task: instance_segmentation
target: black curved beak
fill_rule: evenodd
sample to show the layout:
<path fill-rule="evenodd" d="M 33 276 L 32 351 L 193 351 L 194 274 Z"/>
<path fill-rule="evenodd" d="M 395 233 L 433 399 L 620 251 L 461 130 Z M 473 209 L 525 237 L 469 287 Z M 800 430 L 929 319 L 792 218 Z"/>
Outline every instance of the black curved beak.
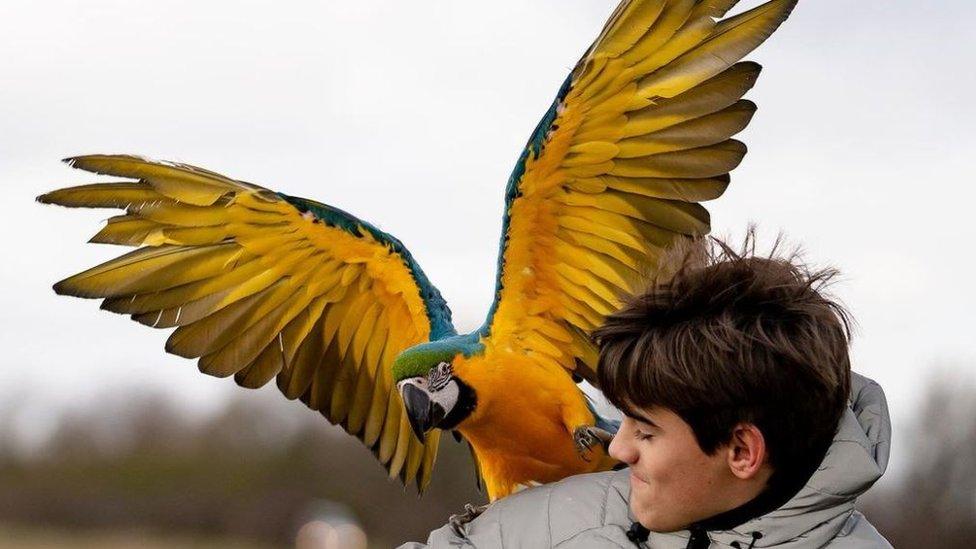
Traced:
<path fill-rule="evenodd" d="M 422 389 L 412 384 L 405 384 L 401 389 L 401 395 L 406 409 L 409 422 L 414 433 L 421 442 L 425 442 L 425 433 L 435 427 L 445 417 L 445 410 L 438 404 L 431 401 L 428 393 Z"/>

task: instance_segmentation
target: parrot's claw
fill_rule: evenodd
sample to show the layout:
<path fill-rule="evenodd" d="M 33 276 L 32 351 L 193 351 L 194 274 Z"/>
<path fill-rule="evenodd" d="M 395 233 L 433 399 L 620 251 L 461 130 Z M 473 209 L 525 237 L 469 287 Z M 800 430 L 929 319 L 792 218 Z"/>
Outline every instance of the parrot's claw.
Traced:
<path fill-rule="evenodd" d="M 451 515 L 449 519 L 449 523 L 455 534 L 461 537 L 465 537 L 465 525 L 475 519 L 487 509 L 488 505 L 475 506 L 467 502 L 464 507 L 464 512 L 459 514 Z"/>
<path fill-rule="evenodd" d="M 594 426 L 584 425 L 574 429 L 573 436 L 577 452 L 583 461 L 590 462 L 589 455 L 597 444 L 601 445 L 606 452 L 614 435 L 607 431 Z"/>

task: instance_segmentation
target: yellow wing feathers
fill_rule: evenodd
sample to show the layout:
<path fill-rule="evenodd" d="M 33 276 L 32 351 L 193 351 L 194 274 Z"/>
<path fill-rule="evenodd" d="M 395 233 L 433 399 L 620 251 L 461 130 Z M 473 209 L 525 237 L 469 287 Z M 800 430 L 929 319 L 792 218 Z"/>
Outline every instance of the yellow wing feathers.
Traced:
<path fill-rule="evenodd" d="M 790 12 L 796 0 L 774 0 L 736 16 L 717 22 L 736 2 L 729 0 L 641 0 L 621 2 L 601 34 L 575 68 L 547 117 L 532 141 L 516 172 L 517 192 L 507 206 L 508 225 L 500 275 L 497 307 L 490 321 L 489 338 L 494 347 L 514 348 L 545 362 L 555 362 L 591 378 L 595 354 L 587 353 L 582 339 L 565 337 L 567 333 L 587 333 L 649 281 L 661 252 L 676 239 L 709 232 L 709 214 L 698 202 L 720 197 L 729 183 L 729 172 L 741 162 L 747 147 L 730 137 L 747 127 L 756 105 L 740 98 L 753 86 L 761 67 L 739 60 L 771 34 Z"/>
<path fill-rule="evenodd" d="M 391 362 L 401 350 L 428 339 L 431 327 L 418 287 L 401 255 L 363 229 L 354 232 L 327 223 L 310 211 L 305 212 L 272 191 L 191 166 L 151 161 L 131 156 L 87 156 L 68 161 L 76 168 L 138 181 L 102 183 L 59 190 L 39 197 L 40 201 L 74 207 L 105 207 L 125 209 L 125 214 L 114 217 L 91 241 L 141 247 L 127 254 L 59 282 L 54 287 L 61 294 L 104 299 L 102 307 L 156 328 L 175 328 L 166 344 L 166 351 L 198 360 L 200 371 L 217 376 L 233 376 L 239 385 L 256 389 L 274 378 L 287 399 L 299 399 L 360 439 L 373 450 L 392 475 L 423 488 L 428 484 L 439 437 L 434 431 L 424 445 L 411 434 L 390 373 Z"/>

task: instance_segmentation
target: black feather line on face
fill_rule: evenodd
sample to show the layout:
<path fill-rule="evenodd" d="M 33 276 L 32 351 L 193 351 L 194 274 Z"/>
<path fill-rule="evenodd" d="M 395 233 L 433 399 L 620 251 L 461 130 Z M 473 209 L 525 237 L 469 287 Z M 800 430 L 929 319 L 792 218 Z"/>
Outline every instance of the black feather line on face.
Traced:
<path fill-rule="evenodd" d="M 457 403 L 443 420 L 439 421 L 438 428 L 445 430 L 453 429 L 456 427 L 473 412 L 477 404 L 477 397 L 475 391 L 458 377 L 450 378 L 458 385 L 459 393 Z"/>
<path fill-rule="evenodd" d="M 441 390 L 452 379 L 453 373 L 452 365 L 446 362 L 442 362 L 429 370 L 428 377 L 428 389 L 433 392 Z"/>

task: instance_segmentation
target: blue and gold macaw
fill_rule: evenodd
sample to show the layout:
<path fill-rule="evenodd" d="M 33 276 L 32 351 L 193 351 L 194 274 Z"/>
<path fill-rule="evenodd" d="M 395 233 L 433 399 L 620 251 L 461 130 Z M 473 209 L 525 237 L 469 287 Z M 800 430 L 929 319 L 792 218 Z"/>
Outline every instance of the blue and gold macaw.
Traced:
<path fill-rule="evenodd" d="M 596 352 L 587 334 L 647 282 L 662 251 L 678 239 L 709 232 L 709 215 L 699 203 L 721 196 L 747 148 L 730 137 L 747 126 L 756 105 L 740 98 L 753 86 L 761 67 L 739 60 L 768 37 L 790 13 L 797 0 L 772 0 L 742 14 L 722 19 L 736 0 L 624 0 L 566 80 L 523 151 L 507 184 L 495 298 L 483 326 L 471 333 L 457 334 L 444 299 L 399 240 L 362 220 L 332 206 L 270 190 L 189 165 L 118 155 L 91 155 L 66 160 L 75 168 L 128 180 L 65 188 L 40 196 L 39 201 L 71 207 L 122 208 L 90 241 L 138 247 L 133 251 L 55 284 L 56 293 L 104 300 L 101 307 L 157 328 L 175 328 L 164 347 L 171 353 L 198 360 L 200 371 L 215 376 L 232 376 L 241 387 L 257 388 L 274 379 L 286 398 L 298 399 L 364 442 L 393 476 L 424 489 L 429 483 L 442 430 L 451 430 L 468 441 L 492 501 L 525 484 L 548 482 L 614 465 L 591 437 L 599 421 L 576 381 L 595 378 Z"/>

